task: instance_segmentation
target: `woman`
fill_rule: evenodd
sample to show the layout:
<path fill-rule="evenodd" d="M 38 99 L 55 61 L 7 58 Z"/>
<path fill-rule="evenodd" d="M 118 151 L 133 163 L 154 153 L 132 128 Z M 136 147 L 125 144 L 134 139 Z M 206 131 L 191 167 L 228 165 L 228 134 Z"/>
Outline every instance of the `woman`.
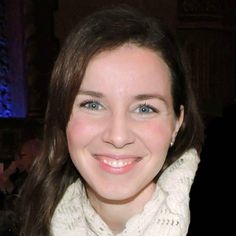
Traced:
<path fill-rule="evenodd" d="M 23 192 L 22 203 L 21 235 L 150 235 L 186 235 L 189 223 L 188 195 L 199 160 L 196 148 L 201 146 L 202 138 L 202 127 L 201 120 L 197 111 L 192 92 L 175 40 L 171 35 L 157 20 L 144 17 L 133 9 L 123 8 L 113 8 L 94 13 L 79 24 L 69 36 L 56 61 L 51 80 L 49 100 L 45 124 L 45 134 L 42 154 L 35 163 Z"/>

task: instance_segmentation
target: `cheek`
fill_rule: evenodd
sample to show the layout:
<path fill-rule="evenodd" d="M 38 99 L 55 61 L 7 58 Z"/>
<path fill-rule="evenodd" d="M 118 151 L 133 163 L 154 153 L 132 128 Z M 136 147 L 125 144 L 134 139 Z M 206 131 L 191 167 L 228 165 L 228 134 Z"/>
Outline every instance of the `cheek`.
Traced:
<path fill-rule="evenodd" d="M 169 126 L 167 121 L 161 122 L 157 121 L 153 121 L 144 125 L 140 131 L 140 135 L 142 135 L 143 139 L 148 147 L 153 149 L 168 148 L 169 148 L 169 144 L 171 139 L 172 130 L 170 124 Z"/>
<path fill-rule="evenodd" d="M 67 135 L 67 139 L 69 148 L 81 147 L 82 146 L 86 145 L 92 138 L 95 134 L 97 129 L 95 127 L 96 125 L 86 119 L 83 119 L 83 117 L 79 118 L 74 118 L 72 117 L 69 122 L 67 126 L 67 130 L 66 131 Z"/>

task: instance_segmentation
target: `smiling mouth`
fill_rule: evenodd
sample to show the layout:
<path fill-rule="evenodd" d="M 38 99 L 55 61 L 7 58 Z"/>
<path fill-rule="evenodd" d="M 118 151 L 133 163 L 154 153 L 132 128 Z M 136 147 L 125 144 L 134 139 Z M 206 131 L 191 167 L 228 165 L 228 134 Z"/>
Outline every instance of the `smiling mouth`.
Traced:
<path fill-rule="evenodd" d="M 103 163 L 108 165 L 114 168 L 121 168 L 126 166 L 132 163 L 132 161 L 127 161 L 117 160 L 113 160 L 101 159 L 101 160 Z"/>
<path fill-rule="evenodd" d="M 135 164 L 141 160 L 141 158 L 136 156 L 123 156 L 105 155 L 94 155 L 96 160 L 100 162 L 101 164 L 111 168 L 114 169 L 123 169 L 127 167 L 131 166 Z"/>

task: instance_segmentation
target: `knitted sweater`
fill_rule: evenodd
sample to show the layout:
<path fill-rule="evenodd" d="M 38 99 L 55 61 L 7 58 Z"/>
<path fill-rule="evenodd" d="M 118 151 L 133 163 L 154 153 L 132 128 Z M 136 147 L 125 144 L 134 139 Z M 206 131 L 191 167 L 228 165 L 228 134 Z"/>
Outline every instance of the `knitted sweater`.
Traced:
<path fill-rule="evenodd" d="M 116 235 L 119 236 L 154 236 L 158 235 L 165 236 L 183 236 L 187 235 L 188 228 L 190 220 L 189 203 L 189 192 L 198 166 L 199 160 L 196 150 L 190 149 L 163 172 L 156 185 L 156 189 L 152 197 L 145 205 L 142 212 L 129 219 L 123 232 Z M 76 182 L 69 186 L 67 190 L 58 205 L 54 213 L 51 223 L 51 235 L 56 236 L 113 236 L 112 232 L 106 224 L 95 211 L 88 200 L 84 187 L 79 179 Z"/>

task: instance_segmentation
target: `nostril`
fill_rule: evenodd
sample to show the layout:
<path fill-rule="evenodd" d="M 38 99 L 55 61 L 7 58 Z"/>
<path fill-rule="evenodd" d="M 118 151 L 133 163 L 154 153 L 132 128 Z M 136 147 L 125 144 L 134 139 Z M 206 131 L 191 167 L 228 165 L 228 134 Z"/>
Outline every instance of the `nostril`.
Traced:
<path fill-rule="evenodd" d="M 135 139 L 134 135 L 129 126 L 128 122 L 120 120 L 112 121 L 107 127 L 103 135 L 103 141 L 111 144 L 115 147 L 118 148 L 122 148 L 125 146 L 133 143 Z"/>

